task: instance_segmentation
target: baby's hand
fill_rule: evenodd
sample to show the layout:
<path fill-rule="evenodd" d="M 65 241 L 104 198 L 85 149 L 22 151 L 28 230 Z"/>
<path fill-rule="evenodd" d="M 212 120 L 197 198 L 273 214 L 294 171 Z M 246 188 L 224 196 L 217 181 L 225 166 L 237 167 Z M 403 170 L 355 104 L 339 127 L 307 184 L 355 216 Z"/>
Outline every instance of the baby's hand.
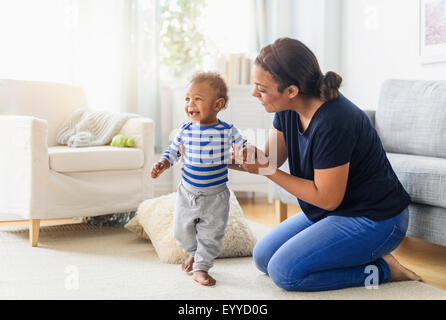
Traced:
<path fill-rule="evenodd" d="M 170 162 L 166 159 L 163 158 L 154 164 L 151 171 L 151 175 L 154 179 L 160 176 L 162 173 L 163 172 L 170 167 Z"/>

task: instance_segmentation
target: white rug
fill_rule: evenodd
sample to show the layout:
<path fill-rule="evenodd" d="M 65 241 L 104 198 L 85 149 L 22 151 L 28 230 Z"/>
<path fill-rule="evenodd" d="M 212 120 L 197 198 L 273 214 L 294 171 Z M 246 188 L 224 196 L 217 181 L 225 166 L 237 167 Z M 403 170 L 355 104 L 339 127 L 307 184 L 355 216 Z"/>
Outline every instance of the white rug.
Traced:
<path fill-rule="evenodd" d="M 418 282 L 386 283 L 376 289 L 354 288 L 322 292 L 305 293 L 299 292 L 287 292 L 277 287 L 270 279 L 255 268 L 251 257 L 226 259 L 217 259 L 211 273 L 217 280 L 216 287 L 204 287 L 192 280 L 191 276 L 182 272 L 179 265 L 164 264 L 160 262 L 151 243 L 123 228 L 99 228 L 84 224 L 47 227 L 42 227 L 40 232 L 39 247 L 30 247 L 28 240 L 28 229 L 0 230 L 0 299 L 164 299 L 169 300 L 180 299 L 243 299 L 247 300 L 260 299 L 301 299 L 446 299 L 446 291 Z M 249 221 L 250 226 L 257 237 L 267 232 L 268 228 Z"/>

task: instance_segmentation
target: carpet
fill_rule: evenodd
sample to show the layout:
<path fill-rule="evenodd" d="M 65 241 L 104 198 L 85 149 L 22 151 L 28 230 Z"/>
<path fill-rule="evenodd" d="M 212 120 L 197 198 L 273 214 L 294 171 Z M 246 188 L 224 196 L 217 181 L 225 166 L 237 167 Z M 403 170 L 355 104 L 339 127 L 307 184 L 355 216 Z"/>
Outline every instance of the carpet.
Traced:
<path fill-rule="evenodd" d="M 180 265 L 164 264 L 160 262 L 153 247 L 150 242 L 123 228 L 105 227 L 97 227 L 86 224 L 41 227 L 39 246 L 34 248 L 28 244 L 28 228 L 4 229 L 0 230 L 0 299 L 164 299 L 168 300 L 181 299 L 211 300 L 216 299 L 272 300 L 281 299 L 303 300 L 328 299 L 346 300 L 351 299 L 391 299 L 395 300 L 414 299 L 446 299 L 446 291 L 415 281 L 382 284 L 378 289 L 355 288 L 309 293 L 284 291 L 273 284 L 270 278 L 256 269 L 251 257 L 237 258 L 217 259 L 210 273 L 218 280 L 215 287 L 204 287 L 193 281 L 190 274 L 183 273 L 180 269 Z M 257 239 L 267 232 L 268 228 L 252 222 L 248 222 Z"/>

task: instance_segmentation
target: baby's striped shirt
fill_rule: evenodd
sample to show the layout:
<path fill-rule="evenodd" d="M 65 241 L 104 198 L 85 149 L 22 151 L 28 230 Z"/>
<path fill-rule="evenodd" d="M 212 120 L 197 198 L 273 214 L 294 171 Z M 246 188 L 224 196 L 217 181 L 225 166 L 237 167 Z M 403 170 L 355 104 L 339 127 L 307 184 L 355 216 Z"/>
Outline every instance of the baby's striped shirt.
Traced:
<path fill-rule="evenodd" d="M 180 152 L 180 146 L 183 145 L 183 157 L 184 163 L 182 169 L 182 179 L 193 186 L 202 188 L 220 185 L 228 181 L 228 163 L 230 163 L 230 151 L 233 144 L 235 144 L 242 148 L 246 147 L 246 142 L 235 127 L 220 120 L 217 124 L 209 126 L 200 126 L 198 123 L 188 122 L 182 125 L 172 143 L 163 154 L 162 157 L 169 160 L 171 166 L 179 160 Z"/>

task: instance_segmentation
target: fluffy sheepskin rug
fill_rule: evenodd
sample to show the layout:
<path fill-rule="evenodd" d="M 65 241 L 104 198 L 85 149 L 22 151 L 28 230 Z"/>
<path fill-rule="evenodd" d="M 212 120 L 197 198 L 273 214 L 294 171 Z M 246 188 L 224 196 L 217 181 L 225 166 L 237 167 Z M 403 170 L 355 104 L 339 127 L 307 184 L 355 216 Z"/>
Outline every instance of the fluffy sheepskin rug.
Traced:
<path fill-rule="evenodd" d="M 188 257 L 177 244 L 173 236 L 173 217 L 175 202 L 176 192 L 148 200 L 141 203 L 138 208 L 136 215 L 125 227 L 151 241 L 159 257 L 162 262 L 176 264 L 181 263 Z M 230 211 L 228 221 L 223 240 L 223 248 L 218 258 L 231 257 L 251 256 L 256 240 L 253 234 L 249 228 L 244 217 L 243 212 L 232 190 L 230 190 Z"/>

